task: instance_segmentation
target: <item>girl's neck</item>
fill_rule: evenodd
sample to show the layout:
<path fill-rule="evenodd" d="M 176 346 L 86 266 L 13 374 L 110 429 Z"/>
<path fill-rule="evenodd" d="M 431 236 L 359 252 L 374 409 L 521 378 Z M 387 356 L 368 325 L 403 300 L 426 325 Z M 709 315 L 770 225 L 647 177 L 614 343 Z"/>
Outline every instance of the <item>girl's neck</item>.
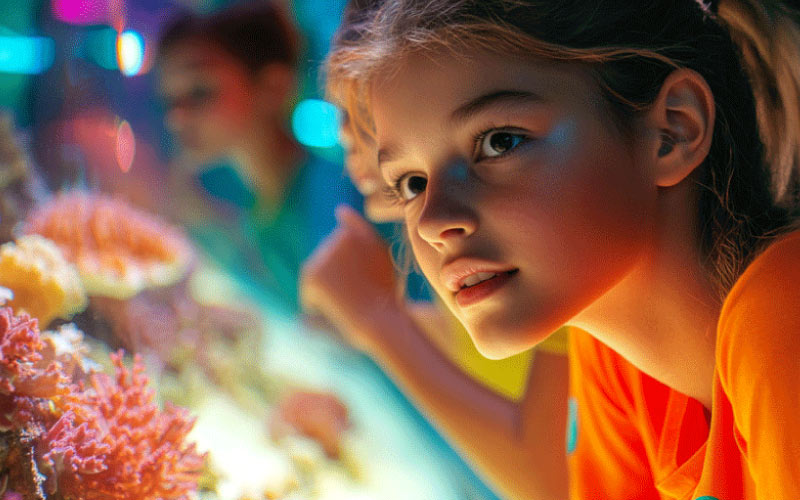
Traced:
<path fill-rule="evenodd" d="M 302 150 L 286 131 L 278 125 L 272 125 L 253 132 L 252 137 L 245 138 L 243 145 L 234 151 L 234 158 L 241 168 L 244 175 L 268 207 L 275 208 L 282 202 L 289 183 L 300 165 L 302 156 Z"/>
<path fill-rule="evenodd" d="M 572 324 L 585 330 L 616 351 L 642 371 L 676 390 L 696 399 L 710 410 L 715 357 L 716 326 L 721 305 L 715 288 L 708 278 L 708 272 L 703 266 L 695 229 L 696 207 L 679 193 L 664 193 L 661 214 L 654 242 L 637 267 L 621 282 L 578 316 Z"/>

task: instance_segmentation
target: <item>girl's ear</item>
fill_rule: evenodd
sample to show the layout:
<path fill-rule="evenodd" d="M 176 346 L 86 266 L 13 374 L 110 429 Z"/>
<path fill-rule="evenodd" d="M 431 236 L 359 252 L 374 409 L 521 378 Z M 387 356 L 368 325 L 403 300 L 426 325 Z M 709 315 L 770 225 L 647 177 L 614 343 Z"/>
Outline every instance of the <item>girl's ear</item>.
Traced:
<path fill-rule="evenodd" d="M 709 152 L 713 134 L 715 118 L 715 105 L 713 95 L 705 79 L 693 70 L 682 68 L 674 71 L 666 78 L 657 97 L 647 112 L 645 118 L 647 130 L 647 153 L 651 159 L 653 181 L 660 187 L 672 186 L 682 181 L 704 161 Z"/>

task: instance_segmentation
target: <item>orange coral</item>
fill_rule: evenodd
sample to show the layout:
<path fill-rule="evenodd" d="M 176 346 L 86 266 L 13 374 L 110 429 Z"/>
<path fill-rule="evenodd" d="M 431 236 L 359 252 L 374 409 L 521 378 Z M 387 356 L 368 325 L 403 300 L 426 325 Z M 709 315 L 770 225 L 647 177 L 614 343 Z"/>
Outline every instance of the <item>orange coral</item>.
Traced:
<path fill-rule="evenodd" d="M 38 320 L 41 325 L 46 326 L 56 317 L 68 318 L 86 308 L 88 302 L 76 269 L 65 260 L 58 247 L 50 241 L 38 235 L 29 235 L 18 238 L 14 244 L 10 242 L 0 246 L 0 284 L 13 292 L 13 299 L 6 304 L 18 312 L 26 312 Z"/>
<path fill-rule="evenodd" d="M 57 244 L 68 260 L 76 264 L 88 294 L 106 296 L 122 299 L 129 298 L 143 289 L 153 286 L 165 286 L 176 282 L 184 275 L 192 259 L 191 245 L 181 231 L 156 217 L 139 210 L 118 199 L 77 191 L 61 194 L 32 214 L 28 220 L 27 231 L 43 235 Z"/>
<path fill-rule="evenodd" d="M 117 372 L 115 379 L 99 372 L 90 377 L 91 387 L 67 404 L 66 412 L 41 440 L 40 470 L 48 476 L 48 490 L 63 497 L 84 500 L 131 500 L 186 499 L 196 487 L 206 457 L 196 454 L 194 444 L 189 445 L 184 441 L 194 423 L 185 410 L 169 405 L 162 413 L 153 402 L 153 391 L 147 388 L 148 382 L 141 360 L 137 357 L 131 371 L 124 366 L 121 352 L 111 356 Z"/>

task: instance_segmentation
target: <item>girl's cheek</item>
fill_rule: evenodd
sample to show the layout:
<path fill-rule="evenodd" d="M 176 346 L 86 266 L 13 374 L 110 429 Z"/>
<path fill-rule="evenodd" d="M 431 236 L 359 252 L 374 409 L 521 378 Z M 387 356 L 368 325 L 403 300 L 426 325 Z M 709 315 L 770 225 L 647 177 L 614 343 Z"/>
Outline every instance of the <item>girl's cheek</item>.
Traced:
<path fill-rule="evenodd" d="M 576 146 L 577 128 L 577 124 L 575 120 L 571 118 L 566 118 L 556 123 L 547 135 L 542 139 L 544 143 L 548 144 L 557 152 L 565 153 Z"/>

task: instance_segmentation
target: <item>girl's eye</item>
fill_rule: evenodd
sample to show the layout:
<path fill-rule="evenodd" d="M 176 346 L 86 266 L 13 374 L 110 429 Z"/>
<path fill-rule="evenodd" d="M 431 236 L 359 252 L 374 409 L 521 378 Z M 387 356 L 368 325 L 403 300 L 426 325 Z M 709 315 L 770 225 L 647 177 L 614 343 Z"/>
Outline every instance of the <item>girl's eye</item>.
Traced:
<path fill-rule="evenodd" d="M 398 180 L 396 187 L 399 194 L 404 201 L 409 201 L 425 191 L 427 184 L 427 180 L 426 178 L 416 174 L 406 174 Z"/>
<path fill-rule="evenodd" d="M 506 153 L 525 141 L 526 136 L 505 131 L 494 131 L 486 134 L 480 139 L 479 150 L 480 156 L 486 158 L 497 157 Z"/>

